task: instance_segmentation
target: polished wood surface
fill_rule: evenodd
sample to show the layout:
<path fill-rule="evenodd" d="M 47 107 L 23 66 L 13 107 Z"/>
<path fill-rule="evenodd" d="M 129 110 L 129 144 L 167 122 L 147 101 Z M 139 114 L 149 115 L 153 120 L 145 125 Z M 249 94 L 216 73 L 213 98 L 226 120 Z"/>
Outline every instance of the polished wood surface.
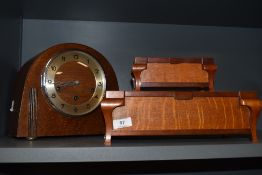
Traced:
<path fill-rule="evenodd" d="M 14 99 L 15 103 L 14 107 L 14 111 L 10 113 L 10 135 L 18 137 L 29 137 L 28 130 L 29 105 L 29 92 L 31 88 L 35 88 L 37 93 L 37 137 L 46 136 L 57 136 L 78 135 L 99 134 L 103 134 L 105 131 L 105 127 L 100 105 L 92 112 L 83 116 L 72 117 L 66 116 L 54 110 L 47 100 L 41 88 L 41 75 L 43 72 L 45 66 L 50 58 L 55 56 L 62 52 L 70 50 L 77 50 L 88 53 L 97 60 L 104 70 L 107 82 L 106 87 L 107 90 L 118 90 L 118 85 L 115 73 L 109 62 L 107 61 L 105 57 L 95 50 L 87 46 L 73 43 L 66 43 L 64 44 L 59 44 L 49 48 L 38 55 L 27 63 L 25 65 L 18 74 L 18 80 L 15 88 Z M 83 84 L 83 88 L 90 85 Z M 83 77 L 83 81 L 85 81 L 87 77 Z M 67 69 L 66 67 L 60 69 Z M 73 74 L 76 72 L 70 72 Z M 71 102 L 70 99 L 66 99 Z"/>
<path fill-rule="evenodd" d="M 123 130 L 174 130 L 185 129 L 183 130 L 192 129 L 227 129 L 234 128 L 245 129 L 249 127 L 249 121 L 247 117 L 246 117 L 249 111 L 245 108 L 239 108 L 238 97 L 196 97 L 192 100 L 177 100 L 172 97 L 125 97 L 125 106 L 116 108 L 113 112 L 112 116 L 114 120 L 126 116 L 132 116 L 132 121 L 134 125 L 132 127 L 120 129 Z"/>
<path fill-rule="evenodd" d="M 132 72 L 134 89 L 137 90 L 152 88 L 161 88 L 165 87 L 172 88 L 194 88 L 207 89 L 214 92 L 214 77 L 217 67 L 214 62 L 212 58 L 154 58 L 140 57 L 136 57 L 134 63 L 132 67 Z"/>
<path fill-rule="evenodd" d="M 250 125 L 252 136 L 253 143 L 254 142 L 258 142 L 257 131 L 256 133 L 257 129 L 257 121 L 260 113 L 262 109 L 262 101 L 257 99 L 242 99 L 241 98 L 240 103 L 242 106 L 247 106 L 250 110 L 251 111 L 250 116 L 251 114 L 250 121 Z"/>
<path fill-rule="evenodd" d="M 68 82 L 77 81 L 80 83 L 76 86 L 64 86 L 64 87 L 57 84 L 56 87 L 58 93 L 61 98 L 66 102 L 70 104 L 77 105 L 81 104 L 92 97 L 93 93 L 91 89 L 95 89 L 96 88 L 96 84 L 95 77 L 89 67 L 85 67 L 77 63 L 77 61 L 71 61 L 62 65 L 57 71 L 57 72 L 61 72 L 63 74 L 57 74 L 54 81 L 57 82 Z M 73 98 L 76 97 L 78 98 Z"/>
<path fill-rule="evenodd" d="M 213 134 L 250 134 L 253 142 L 257 142 L 256 129 L 256 124 L 257 118 L 262 107 L 262 102 L 257 97 L 256 93 L 252 92 L 169 92 L 163 91 L 159 92 L 147 91 L 116 91 L 107 91 L 105 100 L 102 101 L 102 110 L 104 114 L 104 118 L 106 123 L 106 137 L 105 144 L 110 145 L 111 143 L 111 136 L 126 136 L 135 135 L 139 136 L 152 135 L 184 135 Z M 112 122 L 117 119 L 127 118 L 125 117 L 131 117 L 132 122 L 132 126 L 116 129 L 112 127 Z"/>
<path fill-rule="evenodd" d="M 174 64 L 166 63 L 162 63 L 160 66 L 159 63 L 148 63 L 147 65 L 147 69 L 141 73 L 141 81 L 144 82 L 176 82 L 180 83 L 183 82 L 188 83 L 193 82 L 197 83 L 202 82 L 208 82 L 208 73 L 204 71 L 198 71 L 203 69 L 201 64 L 188 63 Z M 157 71 L 157 76 L 152 76 L 154 73 L 155 75 Z"/>

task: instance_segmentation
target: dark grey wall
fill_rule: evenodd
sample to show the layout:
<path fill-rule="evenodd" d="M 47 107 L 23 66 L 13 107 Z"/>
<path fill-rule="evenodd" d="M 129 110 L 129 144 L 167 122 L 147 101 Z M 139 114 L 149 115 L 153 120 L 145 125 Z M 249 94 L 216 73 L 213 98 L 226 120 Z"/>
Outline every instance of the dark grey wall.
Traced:
<path fill-rule="evenodd" d="M 25 19 L 45 19 L 68 20 L 99 21 L 129 22 L 148 23 L 174 24 L 191 25 L 216 26 L 216 25 L 223 26 L 260 27 L 262 27 L 261 19 L 262 13 L 262 0 L 182 0 L 132 0 L 127 0 L 123 1 L 119 0 L 74 0 L 73 4 L 71 0 L 46 0 L 42 1 L 30 0 L 24 0 L 23 13 Z"/>
<path fill-rule="evenodd" d="M 219 27 L 195 26 L 187 26 L 163 24 L 129 23 L 105 22 L 81 21 L 45 20 L 33 20 L 25 19 L 23 22 L 23 34 L 22 61 L 23 63 L 41 51 L 57 43 L 70 42 L 75 42 L 85 44 L 94 48 L 103 54 L 111 63 L 117 75 L 121 90 L 131 90 L 130 79 L 131 79 L 130 72 L 132 63 L 135 56 L 160 56 L 164 57 L 177 56 L 210 56 L 215 58 L 218 68 L 216 79 L 216 90 L 257 90 L 262 96 L 262 71 L 261 67 L 262 63 L 262 29 Z M 262 118 L 259 126 L 262 128 Z"/>
<path fill-rule="evenodd" d="M 0 19 L 0 23 L 5 25 L 0 25 L 0 36 L 1 40 L 0 45 L 0 61 L 1 59 L 0 68 L 0 76 L 1 74 L 0 86 L 0 136 L 6 134 L 6 131 L 8 112 L 11 102 L 11 99 L 10 99 L 12 92 L 11 90 L 13 81 L 15 77 L 17 71 L 19 67 L 19 48 L 20 40 L 19 42 L 20 28 L 20 22 L 19 18 L 17 19 Z"/>
<path fill-rule="evenodd" d="M 216 86 L 218 90 L 229 90 L 252 89 L 262 91 L 262 82 L 260 78 L 262 74 L 262 70 L 260 66 L 262 62 L 262 29 L 231 28 L 219 27 L 180 26 L 176 25 L 154 24 L 127 23 L 72 21 L 24 20 L 23 35 L 23 48 L 22 57 L 23 63 L 41 51 L 57 43 L 70 42 L 76 42 L 88 45 L 100 51 L 111 63 L 116 71 L 121 89 L 130 89 L 130 69 L 134 56 L 210 56 L 214 57 L 219 67 L 216 80 Z"/>
<path fill-rule="evenodd" d="M 1 1 L 0 12 L 0 36 L 1 40 L 0 45 L 0 77 L 1 75 L 0 82 L 0 136 L 6 135 L 7 122 L 8 112 L 10 105 L 10 101 L 11 101 L 10 97 L 12 93 L 11 89 L 12 87 L 12 82 L 14 79 L 17 71 L 19 67 L 20 51 L 20 32 L 22 21 L 20 18 L 21 13 L 20 4 L 19 0 L 7 0 Z"/>

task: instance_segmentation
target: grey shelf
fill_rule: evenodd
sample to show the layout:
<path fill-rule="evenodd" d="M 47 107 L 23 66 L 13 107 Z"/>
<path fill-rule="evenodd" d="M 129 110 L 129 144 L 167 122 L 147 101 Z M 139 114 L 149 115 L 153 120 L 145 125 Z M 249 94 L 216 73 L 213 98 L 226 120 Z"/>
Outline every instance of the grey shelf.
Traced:
<path fill-rule="evenodd" d="M 84 137 L 67 137 L 63 138 L 59 137 L 53 138 L 40 138 L 34 141 L 28 141 L 24 139 L 19 139 L 8 137 L 4 137 L 0 138 L 0 163 L 63 163 L 86 162 L 95 162 L 144 161 L 157 161 L 180 160 L 196 160 L 238 158 L 262 158 L 262 143 L 252 144 L 248 138 L 244 137 L 227 137 L 223 138 L 219 137 L 213 138 L 179 138 L 175 137 L 161 138 L 150 137 L 144 138 L 113 138 L 113 146 L 103 146 L 103 136 L 86 136 Z"/>

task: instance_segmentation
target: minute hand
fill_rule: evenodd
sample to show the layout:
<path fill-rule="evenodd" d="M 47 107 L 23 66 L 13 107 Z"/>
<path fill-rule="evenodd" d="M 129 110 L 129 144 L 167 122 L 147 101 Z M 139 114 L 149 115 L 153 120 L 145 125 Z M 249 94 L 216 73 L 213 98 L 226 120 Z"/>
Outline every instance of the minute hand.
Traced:
<path fill-rule="evenodd" d="M 59 88 L 63 88 L 65 87 L 76 86 L 80 84 L 81 83 L 77 80 L 73 81 L 61 82 L 57 82 L 53 83 Z"/>

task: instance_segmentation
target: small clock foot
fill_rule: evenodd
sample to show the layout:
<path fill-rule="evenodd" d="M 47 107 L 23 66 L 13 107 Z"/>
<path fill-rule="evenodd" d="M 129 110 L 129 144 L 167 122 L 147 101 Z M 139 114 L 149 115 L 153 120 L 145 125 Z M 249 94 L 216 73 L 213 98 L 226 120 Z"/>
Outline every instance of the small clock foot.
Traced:
<path fill-rule="evenodd" d="M 25 138 L 29 141 L 32 141 L 36 139 L 38 137 L 27 137 Z"/>

